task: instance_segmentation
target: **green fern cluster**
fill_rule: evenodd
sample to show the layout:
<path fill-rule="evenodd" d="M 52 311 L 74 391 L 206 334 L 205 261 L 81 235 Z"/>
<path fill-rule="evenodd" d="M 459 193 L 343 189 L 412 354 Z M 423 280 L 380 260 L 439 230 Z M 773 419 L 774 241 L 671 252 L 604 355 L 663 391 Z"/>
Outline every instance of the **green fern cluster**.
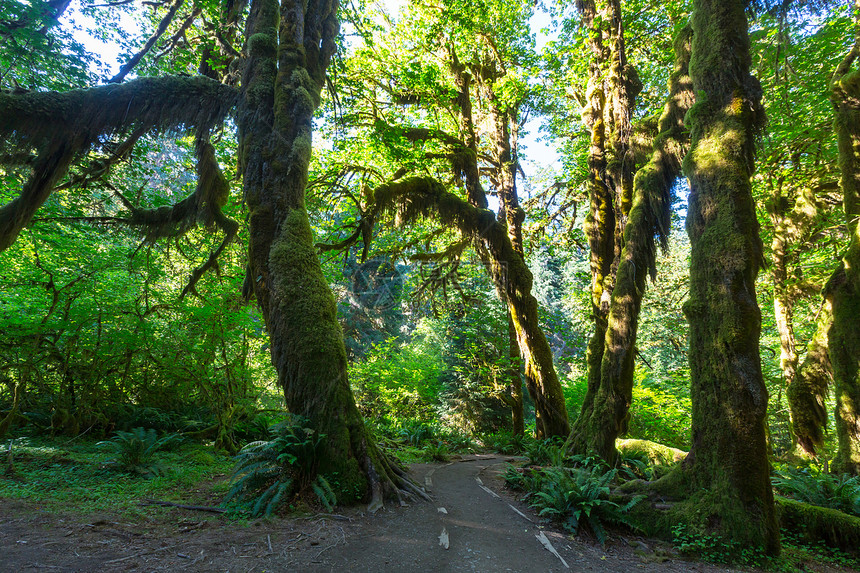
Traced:
<path fill-rule="evenodd" d="M 111 451 L 114 455 L 113 462 L 123 471 L 146 476 L 157 475 L 161 473 L 161 468 L 151 460 L 156 452 L 168 449 L 182 442 L 182 437 L 174 433 L 159 438 L 155 429 L 145 429 L 141 427 L 137 427 L 128 432 L 118 430 L 114 437 L 109 440 L 98 442 L 96 446 Z"/>
<path fill-rule="evenodd" d="M 539 515 L 546 516 L 561 521 L 563 527 L 572 533 L 576 533 L 584 522 L 602 545 L 606 539 L 605 524 L 623 525 L 635 528 L 627 513 L 645 496 L 636 497 L 623 506 L 609 499 L 610 487 L 618 472 L 614 469 L 604 472 L 572 469 L 561 467 L 551 467 L 514 476 L 516 469 L 505 474 L 510 484 L 511 478 L 527 489 L 531 489 L 530 504 L 539 510 Z"/>
<path fill-rule="evenodd" d="M 232 477 L 232 484 L 223 503 L 236 499 L 247 508 L 252 517 L 270 515 L 282 504 L 310 489 L 330 512 L 336 503 L 336 498 L 331 486 L 325 478 L 317 473 L 325 436 L 306 426 L 307 421 L 299 416 L 271 427 L 272 440 L 253 442 L 244 447 L 235 457 L 237 464 Z"/>
<path fill-rule="evenodd" d="M 772 477 L 773 487 L 782 494 L 808 504 L 834 509 L 860 517 L 860 477 L 854 477 L 844 474 L 812 473 L 807 469 L 788 469 Z"/>

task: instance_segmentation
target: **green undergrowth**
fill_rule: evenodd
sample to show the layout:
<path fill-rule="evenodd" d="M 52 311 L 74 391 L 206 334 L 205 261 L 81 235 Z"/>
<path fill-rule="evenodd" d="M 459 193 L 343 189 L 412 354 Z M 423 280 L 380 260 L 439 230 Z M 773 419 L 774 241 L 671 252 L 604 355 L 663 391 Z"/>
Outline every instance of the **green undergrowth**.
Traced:
<path fill-rule="evenodd" d="M 468 435 L 436 424 L 430 424 L 419 420 L 399 419 L 393 420 L 384 419 L 373 422 L 365 422 L 380 448 L 403 464 L 447 461 L 451 456 L 473 453 L 480 449 L 478 442 Z"/>
<path fill-rule="evenodd" d="M 158 468 L 158 472 L 141 472 L 125 469 L 117 461 L 117 452 L 85 437 L 75 439 L 42 437 L 32 437 L 3 441 L 0 476 L 0 499 L 20 499 L 37 504 L 40 509 L 51 511 L 73 511 L 85 513 L 112 512 L 133 515 L 145 515 L 169 510 L 165 508 L 140 504 L 148 499 L 195 505 L 217 505 L 227 488 L 226 479 L 233 467 L 233 459 L 202 444 L 187 442 L 170 451 L 160 450 L 153 453 L 145 465 Z"/>

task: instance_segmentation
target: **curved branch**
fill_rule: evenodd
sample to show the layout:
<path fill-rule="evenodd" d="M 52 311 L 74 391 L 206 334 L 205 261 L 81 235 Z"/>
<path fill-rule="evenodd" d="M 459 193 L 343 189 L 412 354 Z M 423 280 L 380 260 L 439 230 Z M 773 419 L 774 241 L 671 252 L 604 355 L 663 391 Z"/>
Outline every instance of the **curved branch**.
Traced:
<path fill-rule="evenodd" d="M 118 83 L 122 82 L 127 74 L 131 72 L 140 61 L 150 50 L 164 33 L 175 17 L 176 13 L 185 0 L 176 0 L 169 9 L 167 14 L 163 17 L 153 35 L 147 41 L 141 50 L 134 54 L 130 60 L 124 64 L 116 75 L 110 79 L 108 83 Z"/>
<path fill-rule="evenodd" d="M 64 92 L 30 92 L 23 94 L 0 93 L 0 140 L 13 149 L 41 147 L 52 141 L 80 141 L 80 151 L 96 142 L 100 135 L 127 132 L 140 128 L 148 131 L 185 130 L 197 127 L 208 128 L 222 121 L 235 105 L 237 94 L 235 89 L 202 76 L 164 76 L 166 77 L 140 78 L 118 85 L 114 84 Z"/>

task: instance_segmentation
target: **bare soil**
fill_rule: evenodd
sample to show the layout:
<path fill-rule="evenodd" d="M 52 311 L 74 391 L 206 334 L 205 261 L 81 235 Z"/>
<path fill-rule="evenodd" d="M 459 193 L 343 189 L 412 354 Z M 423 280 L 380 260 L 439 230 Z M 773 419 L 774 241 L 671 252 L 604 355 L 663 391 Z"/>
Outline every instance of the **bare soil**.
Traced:
<path fill-rule="evenodd" d="M 247 524 L 225 523 L 219 516 L 171 507 L 154 518 L 131 521 L 120 516 L 46 513 L 35 504 L 21 501 L 0 500 L 0 571 L 115 572 L 183 571 L 196 572 L 429 572 L 452 571 L 497 572 L 631 571 L 704 572 L 732 571 L 721 567 L 681 560 L 671 549 L 652 540 L 616 534 L 605 547 L 554 530 L 506 490 L 499 476 L 509 458 L 490 455 L 470 455 L 449 463 L 413 465 L 412 472 L 418 484 L 426 485 L 434 500 L 401 507 L 387 506 L 373 515 L 356 508 L 338 515 L 258 520 Z M 559 555 L 554 555 L 539 539 L 541 535 Z"/>

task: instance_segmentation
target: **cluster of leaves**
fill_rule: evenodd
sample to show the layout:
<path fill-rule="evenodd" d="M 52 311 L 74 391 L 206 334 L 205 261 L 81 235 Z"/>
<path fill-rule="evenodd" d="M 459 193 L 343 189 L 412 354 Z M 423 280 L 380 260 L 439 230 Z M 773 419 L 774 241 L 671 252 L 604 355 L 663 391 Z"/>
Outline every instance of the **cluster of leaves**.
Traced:
<path fill-rule="evenodd" d="M 758 548 L 744 546 L 738 542 L 716 535 L 704 533 L 683 524 L 672 527 L 673 541 L 675 548 L 683 554 L 713 563 L 734 564 L 739 564 L 751 566 L 763 566 L 772 561 Z"/>
<path fill-rule="evenodd" d="M 816 473 L 808 468 L 798 469 L 787 468 L 773 477 L 772 482 L 775 489 L 781 494 L 812 505 L 834 509 L 860 517 L 860 477 L 844 474 Z"/>
<path fill-rule="evenodd" d="M 539 511 L 539 515 L 549 517 L 560 522 L 565 529 L 575 534 L 584 523 L 600 543 L 604 545 L 606 538 L 606 525 L 620 525 L 635 528 L 627 513 L 641 501 L 642 497 L 635 497 L 623 505 L 610 499 L 610 486 L 617 477 L 618 470 L 601 471 L 597 468 L 585 469 L 559 466 L 536 469 L 520 469 L 510 466 L 505 475 L 506 482 L 513 488 L 526 491 L 529 503 Z"/>
<path fill-rule="evenodd" d="M 392 420 L 385 418 L 372 422 L 366 423 L 379 446 L 405 463 L 417 461 L 446 461 L 453 453 L 466 453 L 474 451 L 475 445 L 471 437 L 456 430 L 444 427 L 437 423 L 433 424 L 424 423 L 419 420 Z"/>
<path fill-rule="evenodd" d="M 271 428 L 272 440 L 253 442 L 245 446 L 235 458 L 237 463 L 232 479 L 232 485 L 224 501 L 225 504 L 235 499 L 254 517 L 271 514 L 281 506 L 310 489 L 323 506 L 331 510 L 337 502 L 331 486 L 324 476 L 318 474 L 318 466 L 326 436 L 315 431 L 307 426 L 307 420 L 297 416 Z"/>
<path fill-rule="evenodd" d="M 535 441 L 529 434 L 516 434 L 509 430 L 504 430 L 497 432 L 488 434 L 482 437 L 481 442 L 487 448 L 493 451 L 508 455 L 515 454 L 521 454 L 527 451 Z"/>
<path fill-rule="evenodd" d="M 159 475 L 162 471 L 161 466 L 153 461 L 154 456 L 157 452 L 177 447 L 184 439 L 176 433 L 167 434 L 159 438 L 156 429 L 137 427 L 128 432 L 118 430 L 115 436 L 110 440 L 98 442 L 97 445 L 107 450 L 113 454 L 113 462 L 123 471 L 145 476 Z"/>

